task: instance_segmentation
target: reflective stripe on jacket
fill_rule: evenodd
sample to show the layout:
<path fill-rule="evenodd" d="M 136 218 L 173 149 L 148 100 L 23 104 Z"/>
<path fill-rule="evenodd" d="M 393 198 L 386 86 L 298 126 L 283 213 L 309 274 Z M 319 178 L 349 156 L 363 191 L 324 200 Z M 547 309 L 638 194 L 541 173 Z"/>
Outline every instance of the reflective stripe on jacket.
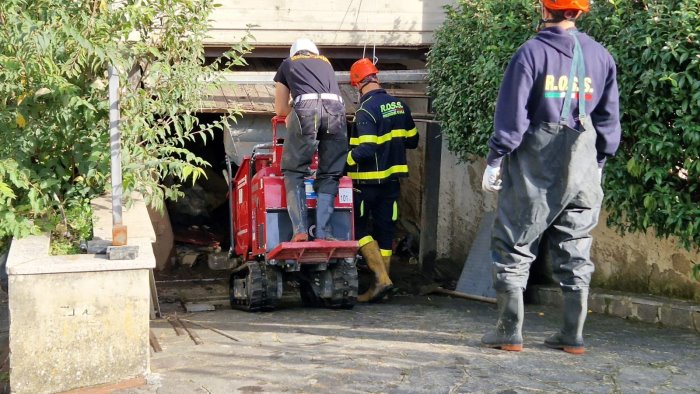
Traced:
<path fill-rule="evenodd" d="M 358 183 L 381 183 L 409 175 L 405 149 L 415 149 L 418 144 L 418 133 L 409 108 L 404 102 L 390 95 L 383 88 L 367 92 L 361 99 L 361 104 L 355 115 L 355 124 L 351 132 L 350 145 L 351 150 L 348 155 L 347 164 L 347 175 Z"/>

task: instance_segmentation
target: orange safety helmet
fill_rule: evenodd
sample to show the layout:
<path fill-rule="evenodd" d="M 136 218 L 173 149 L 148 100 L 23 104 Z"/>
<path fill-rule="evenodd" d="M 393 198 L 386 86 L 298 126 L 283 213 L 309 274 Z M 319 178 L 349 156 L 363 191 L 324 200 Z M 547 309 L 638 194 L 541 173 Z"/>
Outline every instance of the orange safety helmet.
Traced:
<path fill-rule="evenodd" d="M 589 12 L 589 0 L 540 0 L 544 7 L 550 10 L 578 10 L 584 12 Z"/>
<path fill-rule="evenodd" d="M 368 76 L 379 72 L 375 66 L 369 58 L 363 58 L 358 60 L 351 66 L 350 73 L 350 81 L 351 85 L 355 87 L 358 86 L 361 81 Z"/>

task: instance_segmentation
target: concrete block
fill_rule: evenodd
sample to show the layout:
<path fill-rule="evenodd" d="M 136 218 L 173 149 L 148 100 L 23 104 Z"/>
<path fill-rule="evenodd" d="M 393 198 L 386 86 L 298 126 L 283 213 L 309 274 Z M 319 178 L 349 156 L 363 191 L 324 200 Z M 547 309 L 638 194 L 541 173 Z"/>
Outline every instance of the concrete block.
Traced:
<path fill-rule="evenodd" d="M 559 307 L 563 306 L 563 297 L 560 288 L 556 287 L 536 287 L 534 294 L 534 302 L 538 304 Z"/>
<path fill-rule="evenodd" d="M 42 274 L 32 275 L 10 275 L 9 297 L 10 317 L 11 370 L 10 375 L 12 393 L 41 393 L 61 391 L 123 380 L 128 377 L 145 375 L 149 368 L 149 294 L 148 269 L 136 270 Z"/>
<path fill-rule="evenodd" d="M 139 250 L 138 246 L 131 245 L 129 246 L 109 246 L 107 249 L 107 255 L 110 260 L 133 260 L 137 258 Z"/>
<path fill-rule="evenodd" d="M 10 345 L 10 386 L 12 393 L 53 393 L 118 382 L 146 375 L 150 369 L 149 328 L 150 302 L 149 270 L 155 266 L 155 258 L 151 249 L 152 238 L 147 228 L 139 228 L 140 224 L 131 226 L 134 230 L 131 234 L 143 233 L 141 237 L 129 237 L 129 243 L 143 251 L 133 260 L 126 260 L 116 263 L 103 254 L 84 254 L 60 256 L 48 256 L 50 238 L 45 235 L 13 240 L 7 262 L 7 269 L 10 284 L 8 294 L 10 321 L 9 339 Z M 111 240 L 111 219 L 109 198 L 92 203 L 96 219 L 93 223 L 94 233 L 98 239 Z M 143 202 L 135 204 L 125 212 L 125 223 L 132 224 L 127 218 L 148 217 Z"/>
<path fill-rule="evenodd" d="M 185 304 L 185 308 L 188 313 L 197 312 L 212 311 L 216 309 L 214 305 L 213 304 L 205 303 L 196 303 L 188 302 L 186 303 Z"/>
<path fill-rule="evenodd" d="M 227 250 L 226 251 L 216 253 L 214 252 L 208 254 L 208 267 L 212 270 L 224 270 L 231 269 L 237 266 L 240 261 L 234 258 L 229 258 Z"/>
<path fill-rule="evenodd" d="M 690 306 L 682 305 L 663 305 L 660 309 L 660 321 L 664 326 L 690 329 L 694 329 L 693 315 L 691 309 L 694 309 Z"/>
<path fill-rule="evenodd" d="M 650 323 L 659 323 L 659 310 L 663 304 L 660 302 L 643 298 L 631 297 L 630 301 L 632 302 L 634 313 L 632 317 L 640 321 Z"/>
<path fill-rule="evenodd" d="M 619 317 L 626 318 L 634 317 L 634 311 L 633 306 L 631 300 L 627 297 L 614 295 L 610 297 L 610 301 L 608 309 L 608 314 Z"/>
<path fill-rule="evenodd" d="M 180 257 L 180 264 L 184 266 L 191 267 L 194 265 L 197 260 L 199 256 L 199 253 L 186 253 Z"/>
<path fill-rule="evenodd" d="M 588 309 L 594 313 L 607 314 L 608 310 L 609 297 L 603 294 L 590 293 L 588 303 Z"/>
<path fill-rule="evenodd" d="M 87 244 L 86 253 L 91 254 L 107 254 L 107 248 L 111 246 L 112 244 L 111 240 L 90 240 L 86 242 L 86 246 Z"/>

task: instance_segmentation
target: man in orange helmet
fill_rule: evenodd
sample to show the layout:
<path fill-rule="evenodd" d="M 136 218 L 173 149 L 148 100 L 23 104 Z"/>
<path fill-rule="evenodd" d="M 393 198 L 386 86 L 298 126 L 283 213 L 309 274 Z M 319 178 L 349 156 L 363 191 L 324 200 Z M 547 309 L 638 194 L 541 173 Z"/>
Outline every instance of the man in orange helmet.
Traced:
<path fill-rule="evenodd" d="M 575 27 L 575 20 L 590 10 L 588 0 L 541 0 L 541 29 L 536 36 L 521 46 L 510 61 L 500 88 L 494 120 L 494 131 L 488 143 L 490 150 L 482 183 L 484 191 L 499 192 L 497 214 L 492 233 L 491 248 L 495 288 L 497 295 L 499 317 L 495 330 L 482 337 L 483 346 L 513 351 L 522 351 L 523 295 L 531 265 L 537 255 L 541 241 L 545 240 L 552 262 L 552 271 L 562 290 L 564 302 L 564 318 L 561 330 L 545 339 L 545 345 L 574 354 L 585 353 L 582 333 L 587 311 L 587 298 L 594 265 L 590 258 L 591 232 L 596 225 L 603 196 L 601 184 L 602 171 L 606 158 L 614 155 L 620 143 L 619 98 L 614 60 L 605 48 Z"/>
<path fill-rule="evenodd" d="M 347 157 L 347 174 L 352 178 L 356 191 L 354 196 L 355 234 L 359 240 L 360 252 L 375 275 L 375 280 L 367 291 L 358 297 L 358 302 L 369 302 L 380 301 L 386 293 L 394 287 L 389 275 L 394 228 L 398 215 L 397 203 L 400 193 L 399 178 L 409 176 L 405 150 L 417 148 L 418 142 L 418 133 L 409 108 L 404 102 L 388 94 L 381 86 L 377 75 L 379 71 L 369 59 L 363 58 L 353 64 L 350 71 L 350 83 L 361 93 L 360 104 L 355 116 L 355 126 L 351 132 L 350 145 L 351 149 Z M 372 232 L 369 227 L 370 217 L 372 222 Z"/>

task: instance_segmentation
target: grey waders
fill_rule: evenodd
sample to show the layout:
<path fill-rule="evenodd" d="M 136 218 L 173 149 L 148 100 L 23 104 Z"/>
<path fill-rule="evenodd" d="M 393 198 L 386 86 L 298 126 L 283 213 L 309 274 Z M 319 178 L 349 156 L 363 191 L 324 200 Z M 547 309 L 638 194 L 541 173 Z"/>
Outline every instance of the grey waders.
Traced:
<path fill-rule="evenodd" d="M 523 347 L 522 328 L 524 313 L 523 292 L 519 290 L 497 293 L 497 303 L 499 311 L 499 316 L 495 331 L 486 334 L 482 337 L 481 342 L 482 346 L 509 351 L 521 351 Z"/>
<path fill-rule="evenodd" d="M 585 318 L 588 287 L 595 268 L 590 258 L 591 232 L 596 226 L 603 196 L 597 162 L 596 131 L 586 113 L 584 94 L 578 94 L 578 122 L 571 122 L 574 112 L 571 108 L 574 84 L 568 84 L 559 121 L 531 124 L 519 147 L 503 158 L 502 173 L 502 187 L 498 196 L 498 208 L 491 239 L 491 253 L 494 271 L 494 287 L 497 292 L 500 314 L 496 332 L 485 336 L 482 342 L 487 346 L 505 349 L 502 345 L 513 345 L 521 350 L 522 290 L 526 287 L 530 268 L 538 253 L 541 239 L 547 238 L 554 279 L 560 284 L 565 298 L 564 326 L 560 332 L 547 339 L 546 345 L 573 353 L 583 353 L 582 329 Z M 582 50 L 573 31 L 574 53 L 569 81 L 578 73 L 578 81 L 584 80 L 585 73 Z"/>
<path fill-rule="evenodd" d="M 286 199 L 288 211 L 292 225 L 293 233 L 292 242 L 303 242 L 308 241 L 308 236 L 307 232 L 308 224 L 306 198 L 305 191 L 303 185 L 299 185 L 295 180 L 285 177 L 284 181 L 286 190 Z"/>
<path fill-rule="evenodd" d="M 563 292 L 564 300 L 564 320 L 562 329 L 558 332 L 545 339 L 545 345 L 551 348 L 560 349 L 568 353 L 575 354 L 583 354 L 585 351 L 582 333 L 587 313 L 587 306 L 588 290 L 580 290 L 582 291 Z"/>
<path fill-rule="evenodd" d="M 316 226 L 315 235 L 317 240 L 336 240 L 332 235 L 332 229 L 329 224 L 332 215 L 334 211 L 334 204 L 335 196 L 327 193 L 318 193 L 317 197 L 316 216 Z"/>

